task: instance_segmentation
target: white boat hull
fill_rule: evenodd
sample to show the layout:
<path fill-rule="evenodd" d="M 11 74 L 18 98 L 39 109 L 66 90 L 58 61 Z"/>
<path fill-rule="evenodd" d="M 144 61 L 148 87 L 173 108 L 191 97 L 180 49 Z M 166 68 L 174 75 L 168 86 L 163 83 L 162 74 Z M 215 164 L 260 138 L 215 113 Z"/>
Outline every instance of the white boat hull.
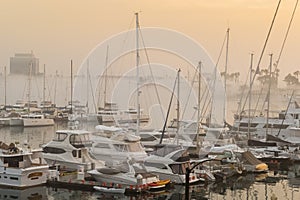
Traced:
<path fill-rule="evenodd" d="M 96 170 L 92 170 L 87 172 L 94 177 L 92 178 L 95 178 L 97 182 L 108 184 L 114 183 L 115 184 L 128 185 L 126 186 L 135 185 L 137 184 L 137 179 L 126 174 L 126 173 L 110 174 L 105 174 L 101 173 Z"/>
<path fill-rule="evenodd" d="M 30 187 L 45 184 L 47 180 L 48 172 L 48 166 L 46 165 L 39 165 L 41 166 L 36 166 L 25 168 L 12 168 L 1 166 L 0 169 L 0 177 L 1 175 L 0 181 L 0 185 L 12 187 L 21 188 Z"/>
<path fill-rule="evenodd" d="M 10 124 L 10 118 L 0 118 L 0 125 L 5 126 L 9 126 Z"/>
<path fill-rule="evenodd" d="M 43 153 L 43 157 L 46 162 L 47 162 L 49 166 L 52 166 L 59 165 L 60 169 L 67 170 L 75 171 L 81 169 L 82 169 L 85 171 L 91 170 L 98 166 L 102 166 L 103 164 L 102 162 L 95 160 L 93 160 L 89 155 L 85 155 L 87 154 L 87 152 L 83 152 L 82 158 L 80 159 L 72 157 L 72 156 L 68 151 L 67 153 L 59 155 L 56 155 L 48 153 Z"/>
<path fill-rule="evenodd" d="M 98 191 L 107 193 L 111 193 L 124 194 L 125 192 L 125 188 L 110 188 L 98 186 L 94 186 L 93 188 Z"/>
<path fill-rule="evenodd" d="M 52 119 L 42 118 L 44 119 L 37 119 L 25 118 L 24 117 L 23 122 L 24 127 L 29 127 L 44 126 L 50 126 L 54 125 L 54 120 Z"/>
<path fill-rule="evenodd" d="M 23 119 L 21 118 L 11 118 L 9 124 L 11 126 L 23 126 Z"/>

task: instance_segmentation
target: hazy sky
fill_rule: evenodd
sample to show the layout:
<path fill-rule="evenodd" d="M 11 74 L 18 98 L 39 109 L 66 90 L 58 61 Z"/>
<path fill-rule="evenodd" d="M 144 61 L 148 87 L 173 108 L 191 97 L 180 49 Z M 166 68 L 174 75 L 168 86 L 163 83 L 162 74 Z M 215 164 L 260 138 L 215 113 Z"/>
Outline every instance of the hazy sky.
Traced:
<path fill-rule="evenodd" d="M 9 58 L 16 53 L 33 52 L 40 60 L 40 65 L 46 64 L 48 71 L 53 73 L 57 70 L 62 73 L 67 73 L 69 69 L 70 58 L 74 61 L 75 67 L 79 67 L 83 60 L 96 45 L 113 35 L 129 29 L 135 12 L 140 11 L 140 23 L 142 27 L 161 27 L 176 30 L 190 36 L 201 44 L 216 62 L 228 26 L 230 30 L 229 55 L 229 72 L 241 71 L 243 74 L 249 67 L 251 51 L 255 54 L 255 64 L 258 59 L 276 8 L 279 0 L 143 0 L 32 0 L 0 0 L 0 23 L 1 27 L 0 44 L 0 67 L 9 66 Z M 300 10 L 297 10 L 283 54 L 279 67 L 282 72 L 282 76 L 300 69 L 300 58 L 299 54 L 300 40 Z M 281 5 L 269 43 L 266 50 L 266 54 L 273 53 L 276 60 L 280 49 L 296 0 L 284 0 Z M 268 62 L 268 56 L 264 56 L 262 67 L 266 66 Z"/>

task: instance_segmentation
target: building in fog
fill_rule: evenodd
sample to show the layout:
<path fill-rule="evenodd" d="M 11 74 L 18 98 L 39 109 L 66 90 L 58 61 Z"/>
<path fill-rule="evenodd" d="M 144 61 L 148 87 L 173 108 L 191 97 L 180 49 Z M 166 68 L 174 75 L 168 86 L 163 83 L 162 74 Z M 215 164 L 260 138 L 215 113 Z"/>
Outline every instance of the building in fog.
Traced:
<path fill-rule="evenodd" d="M 39 73 L 39 59 L 35 57 L 33 53 L 16 53 L 15 56 L 10 58 L 10 74 L 16 74 L 25 75 L 29 75 L 30 73 L 30 67 L 31 69 L 31 75 L 38 75 Z"/>

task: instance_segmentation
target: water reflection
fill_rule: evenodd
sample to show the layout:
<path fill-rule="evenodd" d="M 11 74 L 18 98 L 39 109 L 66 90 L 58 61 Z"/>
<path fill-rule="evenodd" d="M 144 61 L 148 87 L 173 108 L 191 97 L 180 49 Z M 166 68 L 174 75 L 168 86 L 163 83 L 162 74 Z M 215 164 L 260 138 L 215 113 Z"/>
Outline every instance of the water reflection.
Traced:
<path fill-rule="evenodd" d="M 249 174 L 228 179 L 224 181 L 208 184 L 192 185 L 190 188 L 190 199 L 227 199 L 229 200 L 234 199 L 238 200 L 251 199 L 281 199 L 296 200 L 300 199 L 299 185 L 300 181 L 299 177 L 291 177 L 296 171 L 292 171 L 288 173 L 284 172 L 276 172 L 278 173 L 271 172 L 268 174 Z M 23 190 L 16 190 L 0 188 L 0 199 L 34 199 L 38 200 L 47 199 L 62 199 L 66 200 L 69 199 L 75 200 L 83 199 L 87 200 L 104 199 L 117 199 L 140 200 L 148 199 L 159 200 L 185 200 L 185 189 L 183 185 L 175 185 L 173 189 L 143 194 L 144 195 L 130 196 L 109 194 L 105 194 L 98 192 L 90 192 L 77 190 L 59 189 L 55 189 L 47 186 L 31 188 Z M 290 168 L 297 169 L 297 173 L 299 172 L 300 166 L 298 165 Z"/>
<path fill-rule="evenodd" d="M 40 187 L 36 187 L 25 189 L 26 190 L 21 190 L 6 188 L 0 188 L 0 199 L 11 200 L 19 200 L 17 199 L 24 200 L 44 200 L 49 199 L 47 193 L 47 187 L 45 186 L 38 186 Z"/>

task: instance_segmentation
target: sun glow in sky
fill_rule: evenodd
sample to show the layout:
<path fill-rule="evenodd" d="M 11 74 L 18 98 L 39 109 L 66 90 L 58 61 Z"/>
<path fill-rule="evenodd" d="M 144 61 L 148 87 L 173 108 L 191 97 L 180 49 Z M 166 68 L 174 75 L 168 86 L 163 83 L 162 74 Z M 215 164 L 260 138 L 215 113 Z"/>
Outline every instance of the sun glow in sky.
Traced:
<path fill-rule="evenodd" d="M 134 12 L 140 11 L 140 23 L 142 27 L 162 27 L 178 31 L 192 38 L 201 44 L 216 62 L 228 27 L 230 28 L 229 58 L 228 68 L 229 72 L 241 71 L 242 74 L 248 69 L 251 51 L 255 54 L 255 64 L 260 54 L 278 2 L 277 0 L 187 0 L 183 1 L 165 0 L 154 0 L 150 1 L 144 0 L 62 0 L 47 0 L 43 1 L 35 0 L 2 0 L 0 8 L 0 24 L 1 28 L 0 43 L 1 52 L 0 57 L 0 72 L 4 66 L 9 66 L 9 58 L 17 53 L 33 51 L 40 60 L 40 65 L 46 64 L 49 72 L 53 73 L 57 70 L 62 73 L 67 73 L 71 58 L 77 67 L 80 65 L 92 49 L 110 36 L 129 29 L 134 16 Z M 300 58 L 298 54 L 298 49 L 300 45 L 300 11 L 297 10 L 279 66 L 283 77 L 289 72 L 293 72 L 300 69 Z M 272 53 L 277 58 L 296 0 L 281 1 L 281 6 L 270 38 L 262 64 L 266 66 L 269 58 L 267 54 Z"/>

